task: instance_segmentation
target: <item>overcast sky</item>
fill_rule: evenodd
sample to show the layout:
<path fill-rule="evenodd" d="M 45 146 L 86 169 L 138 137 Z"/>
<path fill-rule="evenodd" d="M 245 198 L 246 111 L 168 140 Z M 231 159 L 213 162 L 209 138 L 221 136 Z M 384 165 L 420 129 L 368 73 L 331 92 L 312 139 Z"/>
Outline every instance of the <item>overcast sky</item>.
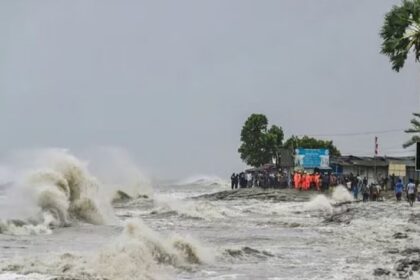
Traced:
<path fill-rule="evenodd" d="M 328 135 L 345 154 L 373 155 L 373 134 L 362 136 L 333 136 L 338 134 L 402 129 L 407 127 L 413 111 L 418 111 L 420 96 L 420 64 L 415 64 L 413 57 L 400 73 L 393 72 L 387 58 L 379 53 L 381 40 L 378 34 L 385 14 L 399 0 L 300 0 L 246 1 L 242 0 L 174 1 L 23 1 L 5 0 L 0 2 L 0 152 L 43 147 L 64 147 L 76 152 L 98 146 L 115 146 L 125 148 L 139 164 L 155 177 L 180 178 L 196 174 L 211 174 L 225 176 L 244 167 L 237 152 L 241 127 L 251 113 L 265 113 L 271 123 L 282 126 L 287 137 L 293 134 Z M 378 134 L 381 154 L 395 155 L 406 154 L 400 146 L 408 137 L 401 131 Z"/>

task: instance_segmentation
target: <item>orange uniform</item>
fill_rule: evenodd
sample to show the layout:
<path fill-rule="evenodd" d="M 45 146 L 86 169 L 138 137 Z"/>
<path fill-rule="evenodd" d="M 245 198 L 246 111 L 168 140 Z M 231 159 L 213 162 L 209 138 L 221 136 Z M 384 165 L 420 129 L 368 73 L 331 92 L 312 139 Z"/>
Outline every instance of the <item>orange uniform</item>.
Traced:
<path fill-rule="evenodd" d="M 299 189 L 300 187 L 301 176 L 297 171 L 294 175 L 294 185 L 295 189 Z"/>
<path fill-rule="evenodd" d="M 312 178 L 311 179 L 311 175 L 307 174 L 306 176 L 305 174 L 305 183 L 304 181 L 305 185 L 305 190 L 309 190 Z"/>
<path fill-rule="evenodd" d="M 301 179 L 301 183 L 300 183 L 302 191 L 303 189 L 304 191 L 306 184 L 306 174 L 302 174 Z"/>
<path fill-rule="evenodd" d="M 308 191 L 310 189 L 314 182 L 314 178 L 315 179 L 313 174 L 309 175 L 309 176 Z"/>

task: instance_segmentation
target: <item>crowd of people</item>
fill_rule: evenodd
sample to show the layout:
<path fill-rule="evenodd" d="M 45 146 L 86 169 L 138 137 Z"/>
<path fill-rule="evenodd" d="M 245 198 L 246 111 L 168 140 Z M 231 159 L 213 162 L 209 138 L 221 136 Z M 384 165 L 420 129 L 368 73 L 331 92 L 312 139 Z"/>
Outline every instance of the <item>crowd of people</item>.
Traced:
<path fill-rule="evenodd" d="M 369 200 L 373 201 L 382 200 L 382 191 L 386 188 L 379 183 L 374 183 L 368 184 L 368 180 L 367 177 L 362 177 L 358 175 L 354 176 L 351 172 L 349 175 L 341 176 L 339 184 L 345 185 L 347 188 L 353 195 L 356 200 L 359 198 L 360 193 L 364 202 Z"/>
<path fill-rule="evenodd" d="M 357 201 L 360 195 L 364 202 L 369 201 L 375 201 L 383 199 L 382 192 L 389 189 L 388 181 L 395 194 L 397 201 L 401 200 L 404 193 L 407 200 L 412 205 L 416 199 L 420 202 L 420 184 L 416 185 L 413 179 L 409 179 L 408 184 L 404 185 L 403 181 L 392 175 L 390 177 L 390 182 L 386 179 L 379 179 L 378 183 L 374 182 L 369 184 L 367 177 L 362 177 L 351 173 L 346 175 L 337 175 L 330 172 L 321 172 L 317 170 L 313 172 L 301 171 L 297 171 L 292 174 L 285 172 L 277 171 L 273 172 L 241 172 L 237 174 L 233 173 L 231 177 L 231 189 L 258 187 L 267 188 L 294 188 L 301 191 L 315 190 L 318 191 L 326 191 L 331 187 L 339 185 L 345 186 L 353 195 Z"/>
<path fill-rule="evenodd" d="M 290 184 L 290 180 L 286 173 L 280 172 L 256 172 L 252 173 L 248 172 L 241 172 L 237 174 L 233 173 L 231 176 L 231 189 L 246 188 L 256 187 L 267 188 L 287 188 Z"/>

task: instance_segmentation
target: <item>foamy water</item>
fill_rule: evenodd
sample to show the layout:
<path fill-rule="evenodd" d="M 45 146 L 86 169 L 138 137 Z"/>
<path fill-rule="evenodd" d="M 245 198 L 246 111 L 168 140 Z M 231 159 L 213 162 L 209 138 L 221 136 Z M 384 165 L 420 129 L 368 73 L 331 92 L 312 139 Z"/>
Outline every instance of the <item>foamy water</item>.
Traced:
<path fill-rule="evenodd" d="M 57 276 L 66 279 L 272 279 L 376 279 L 373 272 L 378 268 L 389 270 L 390 274 L 379 279 L 393 279 L 402 276 L 395 271 L 399 261 L 407 257 L 403 250 L 420 246 L 420 202 L 412 208 L 405 202 L 398 203 L 394 201 L 361 203 L 353 201 L 351 194 L 343 187 L 337 187 L 332 193 L 300 193 L 293 190 L 279 191 L 278 195 L 290 197 L 290 201 L 276 202 L 272 200 L 242 198 L 230 200 L 196 198 L 200 195 L 229 189 L 227 183 L 219 178 L 205 177 L 196 177 L 169 184 L 155 186 L 152 194 L 145 195 L 142 186 L 137 193 L 131 188 L 113 204 L 111 190 L 105 190 L 108 184 L 93 172 L 88 165 L 66 152 L 56 152 L 36 168 L 26 169 L 15 189 L 0 192 L 0 208 L 4 209 L 0 226 L 0 279 L 50 279 Z M 32 211 L 19 211 L 19 220 L 6 216 L 13 212 L 11 200 L 16 199 L 18 207 L 27 207 Z M 413 279 L 420 276 L 409 266 L 404 273 Z M 31 193 L 26 197 L 17 199 L 23 193 Z M 118 185 L 118 181 L 113 181 L 112 186 Z M 414 252 L 410 257 L 417 257 Z"/>

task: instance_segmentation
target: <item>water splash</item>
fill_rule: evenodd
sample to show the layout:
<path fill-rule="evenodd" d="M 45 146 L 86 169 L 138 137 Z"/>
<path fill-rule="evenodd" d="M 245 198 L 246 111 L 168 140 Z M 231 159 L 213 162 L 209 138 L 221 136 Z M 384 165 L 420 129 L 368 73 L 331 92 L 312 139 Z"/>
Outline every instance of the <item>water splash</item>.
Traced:
<path fill-rule="evenodd" d="M 77 222 L 84 222 L 92 224 L 115 224 L 116 220 L 111 202 L 119 190 L 126 192 L 135 193 L 133 185 L 124 186 L 125 181 L 121 181 L 118 189 L 113 185 L 109 186 L 101 182 L 89 172 L 87 162 L 83 162 L 64 149 L 49 149 L 34 153 L 26 158 L 20 155 L 20 159 L 24 161 L 26 166 L 20 170 L 19 175 L 15 180 L 13 186 L 4 194 L 8 201 L 0 205 L 0 216 L 1 232 L 9 234 L 23 234 L 48 233 L 50 228 L 68 226 Z M 20 223 L 10 222 L 17 219 Z M 32 162 L 31 166 L 26 162 Z"/>
<path fill-rule="evenodd" d="M 166 237 L 151 229 L 141 219 L 133 219 L 126 222 L 123 231 L 119 236 L 97 252 L 89 255 L 76 255 L 68 253 L 52 256 L 46 259 L 38 258 L 9 260 L 0 264 L 0 271 L 23 274 L 36 273 L 44 275 L 56 275 L 65 279 L 118 279 L 123 280 L 142 279 L 172 279 L 171 274 L 174 269 L 190 269 L 195 266 L 213 262 L 214 258 L 213 251 L 203 246 L 197 241 L 190 237 L 185 237 L 175 234 Z"/>

